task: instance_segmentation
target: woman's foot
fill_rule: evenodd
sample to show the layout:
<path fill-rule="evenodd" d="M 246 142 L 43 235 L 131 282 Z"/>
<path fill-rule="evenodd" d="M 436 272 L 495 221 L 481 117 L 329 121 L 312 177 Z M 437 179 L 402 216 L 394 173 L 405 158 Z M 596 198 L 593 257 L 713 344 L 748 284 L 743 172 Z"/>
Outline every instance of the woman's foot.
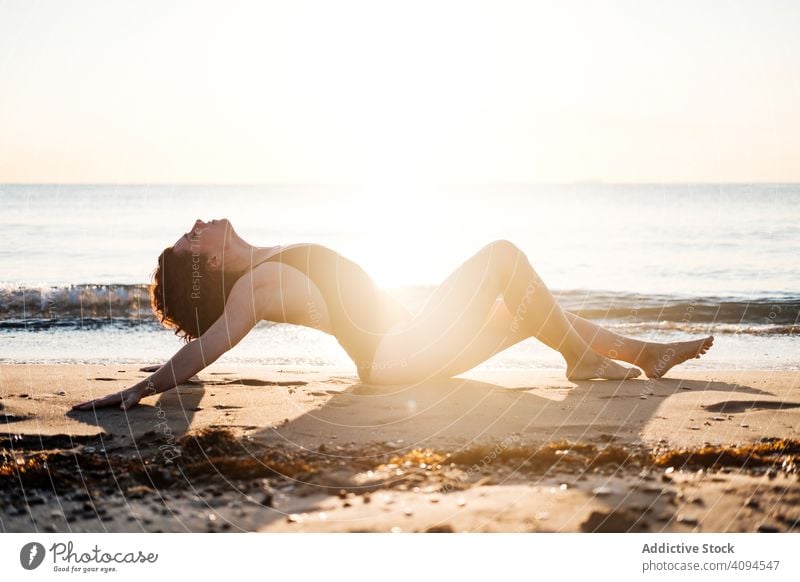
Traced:
<path fill-rule="evenodd" d="M 597 379 L 622 380 L 636 378 L 641 374 L 641 371 L 635 368 L 630 368 L 621 365 L 608 358 L 599 355 L 593 352 L 587 352 L 581 359 L 573 363 L 568 362 L 566 375 L 569 380 L 584 380 Z"/>
<path fill-rule="evenodd" d="M 698 358 L 709 350 L 713 343 L 713 335 L 705 338 L 691 341 L 668 343 L 650 343 L 635 364 L 644 371 L 648 378 L 660 378 L 672 367 L 692 358 Z"/>

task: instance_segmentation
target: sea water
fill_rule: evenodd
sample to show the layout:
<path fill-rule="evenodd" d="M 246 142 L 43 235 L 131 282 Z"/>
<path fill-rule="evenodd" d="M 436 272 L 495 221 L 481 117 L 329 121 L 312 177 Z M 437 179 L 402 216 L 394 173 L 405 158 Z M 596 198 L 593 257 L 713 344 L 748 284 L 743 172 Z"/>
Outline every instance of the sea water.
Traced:
<path fill-rule="evenodd" d="M 187 185 L 108 185 L 0 185 L 0 363 L 160 363 L 182 345 L 170 331 L 160 328 L 149 309 L 147 286 L 159 253 L 190 229 L 195 219 L 229 218 L 240 235 L 258 246 L 312 242 L 327 245 L 363 266 L 379 285 L 388 288 L 413 309 L 459 264 L 491 240 L 508 239 L 519 245 L 564 307 L 633 337 L 670 341 L 712 333 L 718 338 L 711 353 L 686 365 L 703 369 L 799 369 L 797 336 L 800 330 L 800 184 L 613 185 L 597 184 L 517 186 L 379 187 Z M 337 340 L 316 330 L 263 322 L 221 360 L 237 364 L 301 366 L 351 366 Z M 531 338 L 487 361 L 484 368 L 562 368 L 560 356 Z"/>

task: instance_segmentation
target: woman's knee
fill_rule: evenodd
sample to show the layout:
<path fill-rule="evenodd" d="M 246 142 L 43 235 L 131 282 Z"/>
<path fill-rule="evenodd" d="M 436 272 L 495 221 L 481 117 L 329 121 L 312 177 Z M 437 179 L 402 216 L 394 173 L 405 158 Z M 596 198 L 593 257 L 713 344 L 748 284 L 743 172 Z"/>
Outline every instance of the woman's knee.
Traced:
<path fill-rule="evenodd" d="M 526 259 L 525 255 L 519 247 L 513 243 L 505 239 L 501 239 L 489 243 L 484 249 L 489 255 L 494 262 L 505 270 L 512 270 L 516 268 L 520 261 Z"/>

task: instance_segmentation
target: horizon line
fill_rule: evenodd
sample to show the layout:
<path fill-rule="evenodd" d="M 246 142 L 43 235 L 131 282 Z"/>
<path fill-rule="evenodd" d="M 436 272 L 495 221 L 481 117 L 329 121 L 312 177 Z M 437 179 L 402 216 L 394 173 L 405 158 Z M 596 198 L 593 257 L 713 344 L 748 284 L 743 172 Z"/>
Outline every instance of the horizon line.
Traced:
<path fill-rule="evenodd" d="M 606 185 L 610 186 L 641 185 L 668 185 L 672 186 L 685 185 L 800 185 L 800 180 L 794 181 L 704 181 L 614 181 L 592 180 L 577 180 L 571 181 L 511 182 L 466 182 L 438 183 L 423 185 L 422 188 L 457 186 L 462 187 L 505 186 L 579 186 Z M 59 182 L 38 181 L 24 182 L 0 182 L 0 186 L 158 186 L 307 186 L 346 187 L 357 188 L 366 187 L 366 184 L 342 182 L 189 182 L 95 182 L 91 181 Z"/>

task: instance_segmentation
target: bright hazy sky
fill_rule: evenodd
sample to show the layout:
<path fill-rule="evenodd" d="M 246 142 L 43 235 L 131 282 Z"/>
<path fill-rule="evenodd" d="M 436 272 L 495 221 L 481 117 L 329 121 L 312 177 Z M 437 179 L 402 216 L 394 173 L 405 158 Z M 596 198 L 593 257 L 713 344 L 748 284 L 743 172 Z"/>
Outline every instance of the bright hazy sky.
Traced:
<path fill-rule="evenodd" d="M 0 182 L 429 183 L 514 183 L 595 180 L 631 182 L 736 181 L 800 181 L 800 3 L 790 1 L 706 1 L 546 2 L 405 0 L 242 2 L 0 0 Z"/>

